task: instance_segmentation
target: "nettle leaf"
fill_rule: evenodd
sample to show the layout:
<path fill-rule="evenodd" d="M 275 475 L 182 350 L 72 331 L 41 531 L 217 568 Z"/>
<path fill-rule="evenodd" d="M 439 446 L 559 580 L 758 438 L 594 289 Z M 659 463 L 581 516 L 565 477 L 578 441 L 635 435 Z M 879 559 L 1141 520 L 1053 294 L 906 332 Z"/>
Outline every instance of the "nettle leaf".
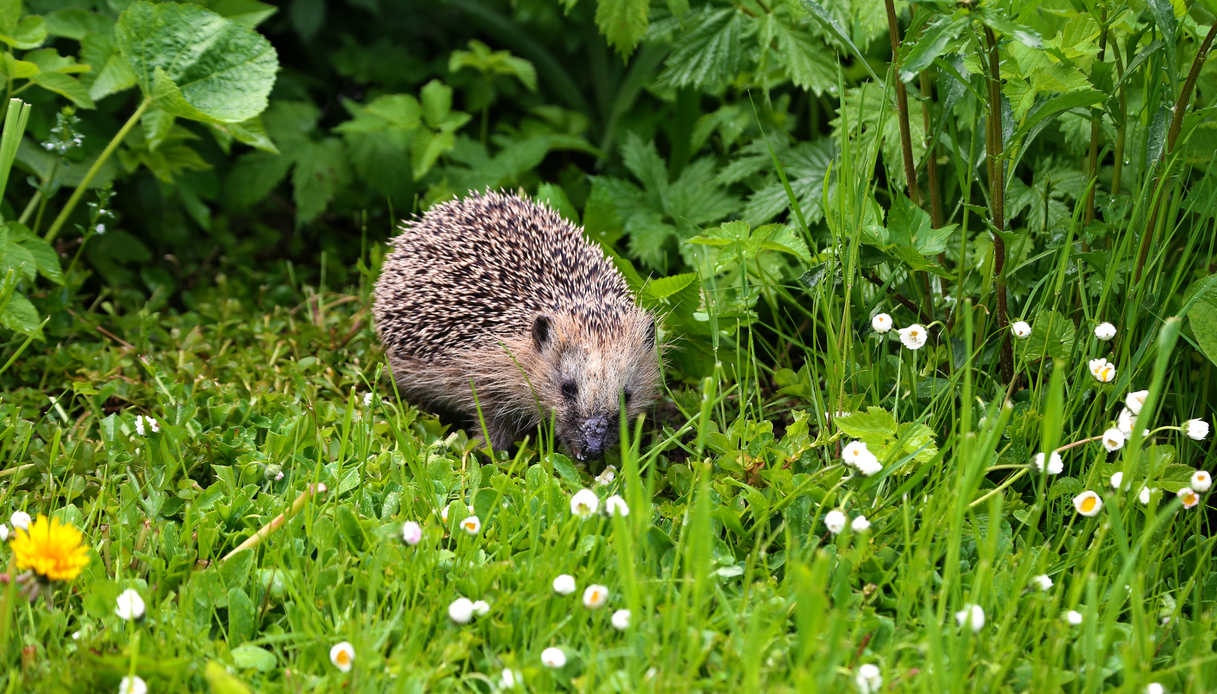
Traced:
<path fill-rule="evenodd" d="M 891 413 L 881 408 L 872 406 L 867 408 L 866 412 L 855 412 L 845 416 L 838 416 L 833 418 L 833 422 L 841 432 L 854 438 L 863 439 L 869 437 L 887 437 L 893 435 L 897 427 L 897 421 Z"/>
<path fill-rule="evenodd" d="M 659 155 L 653 140 L 645 140 L 635 132 L 631 131 L 626 137 L 621 149 L 621 154 L 624 165 L 640 182 L 644 189 L 658 193 L 661 197 L 668 187 L 668 175 L 666 162 Z"/>
<path fill-rule="evenodd" d="M 1217 315 L 1217 275 L 1210 275 L 1195 283 L 1189 293 L 1192 303 L 1188 310 L 1188 322 L 1200 350 L 1212 363 L 1217 364 L 1217 319 L 1213 318 Z"/>
<path fill-rule="evenodd" d="M 595 16 L 595 22 L 608 43 L 616 49 L 624 58 L 633 52 L 647 27 L 649 0 L 598 0 Z"/>
<path fill-rule="evenodd" d="M 1074 323 L 1060 313 L 1050 309 L 1045 309 L 1037 312 L 1033 320 L 1031 336 L 1016 342 L 1016 350 L 1020 357 L 1031 360 L 1044 358 L 1067 359 L 1073 350 L 1076 334 Z"/>
<path fill-rule="evenodd" d="M 277 54 L 270 42 L 249 27 L 198 6 L 169 3 L 154 4 L 138 0 L 124 11 L 115 27 L 116 46 L 129 62 L 141 91 L 168 112 L 181 117 L 206 122 L 240 123 L 255 117 L 265 109 L 278 66 Z"/>
<path fill-rule="evenodd" d="M 809 224 L 818 222 L 823 218 L 822 199 L 826 177 L 837 152 L 833 139 L 825 138 L 810 143 L 802 142 L 794 146 L 778 151 L 778 158 L 785 170 L 788 182 L 804 217 Z M 792 205 L 784 185 L 776 175 L 772 175 L 768 183 L 754 192 L 745 205 L 741 216 L 752 225 L 759 225 L 789 211 Z M 758 167 L 772 168 L 772 158 L 764 142 L 758 141 L 760 151 L 754 151 L 753 156 Z"/>
<path fill-rule="evenodd" d="M 845 122 L 840 113 L 848 114 L 849 137 L 873 138 L 877 129 L 881 142 L 881 152 L 887 173 L 901 189 L 906 186 L 900 143 L 899 125 L 894 94 L 886 85 L 867 82 L 853 88 L 847 89 L 843 98 L 837 115 L 831 122 L 834 132 L 834 139 L 843 136 L 841 130 Z M 909 122 L 914 162 L 917 166 L 923 161 L 926 151 L 925 125 L 922 118 L 911 118 Z"/>
<path fill-rule="evenodd" d="M 530 90 L 535 92 L 537 88 L 535 67 L 529 61 L 512 55 L 508 50 L 492 51 L 486 44 L 477 40 L 472 40 L 468 43 L 470 50 L 456 50 L 451 53 L 449 60 L 449 71 L 454 73 L 466 67 L 473 69 L 485 75 L 503 75 L 514 76 Z"/>
<path fill-rule="evenodd" d="M 786 68 L 794 84 L 819 96 L 835 87 L 837 79 L 838 64 L 834 55 L 820 42 L 813 42 L 807 27 L 789 25 L 784 18 L 768 15 L 769 19 L 766 26 L 772 32 L 778 48 L 777 55 Z"/>
<path fill-rule="evenodd" d="M 905 82 L 910 82 L 921 72 L 930 66 L 933 62 L 960 33 L 971 24 L 971 19 L 965 12 L 961 11 L 951 15 L 943 15 L 933 20 L 919 36 L 913 41 L 906 40 L 902 47 L 906 50 L 901 62 L 900 79 Z"/>
<path fill-rule="evenodd" d="M 244 209 L 264 200 L 278 184 L 285 179 L 293 163 L 293 159 L 288 156 L 272 154 L 267 152 L 250 152 L 239 157 L 225 178 L 225 197 L 229 205 L 237 209 Z"/>
<path fill-rule="evenodd" d="M 929 214 L 902 195 L 896 194 L 889 212 L 886 234 L 881 235 L 883 242 L 873 244 L 904 263 L 912 269 L 945 272 L 933 257 L 946 249 L 948 239 L 955 229 L 955 225 L 949 225 L 939 228 L 932 228 Z"/>
<path fill-rule="evenodd" d="M 684 26 L 693 28 L 687 33 L 677 32 L 677 45 L 665 61 L 665 66 L 657 81 L 660 86 L 679 88 L 688 87 L 710 91 L 724 86 L 737 76 L 744 64 L 746 39 L 753 30 L 753 26 L 745 21 L 745 15 L 734 8 L 720 8 L 706 7 L 685 17 Z"/>

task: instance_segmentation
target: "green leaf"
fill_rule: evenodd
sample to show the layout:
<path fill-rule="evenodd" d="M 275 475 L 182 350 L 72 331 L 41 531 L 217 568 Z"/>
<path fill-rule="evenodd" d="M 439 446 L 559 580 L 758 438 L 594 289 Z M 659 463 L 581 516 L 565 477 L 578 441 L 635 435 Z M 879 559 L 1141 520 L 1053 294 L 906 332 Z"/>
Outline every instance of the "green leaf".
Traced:
<path fill-rule="evenodd" d="M 824 49 L 823 44 L 813 42 L 807 28 L 787 26 L 781 18 L 775 18 L 771 24 L 777 43 L 780 58 L 786 66 L 795 85 L 819 96 L 832 89 L 836 84 L 838 65 L 834 55 Z"/>
<path fill-rule="evenodd" d="M 958 36 L 971 22 L 970 17 L 964 13 L 950 15 L 942 15 L 932 21 L 922 34 L 913 41 L 905 40 L 903 47 L 906 51 L 900 66 L 900 79 L 905 82 L 910 82 L 922 71 L 929 67 L 938 56 L 942 54 L 948 44 Z"/>
<path fill-rule="evenodd" d="M 1076 337 L 1074 323 L 1058 312 L 1050 309 L 1045 309 L 1037 312 L 1032 324 L 1032 332 L 1029 337 L 1016 341 L 1016 349 L 1025 359 L 1040 359 L 1044 358 L 1067 359 L 1071 354 Z"/>
<path fill-rule="evenodd" d="M 778 159 L 784 168 L 792 191 L 803 215 L 809 223 L 815 223 L 823 219 L 822 200 L 826 176 L 836 156 L 836 146 L 830 138 L 823 138 L 810 143 L 802 142 L 792 148 L 779 151 Z M 745 205 L 741 216 L 752 225 L 759 225 L 791 209 L 792 203 L 781 180 L 775 175 L 771 177 L 770 182 L 754 192 Z M 756 161 L 765 169 L 772 168 L 772 158 L 763 140 L 758 140 L 750 146 Z"/>
<path fill-rule="evenodd" d="M 24 226 L 15 221 L 7 223 L 9 242 L 28 253 L 38 273 L 48 280 L 56 284 L 63 284 L 63 275 L 58 256 L 51 245 Z M 1 260 L 0 267 L 4 267 Z"/>
<path fill-rule="evenodd" d="M 657 81 L 661 86 L 680 88 L 689 87 L 707 91 L 724 86 L 738 75 L 743 66 L 745 55 L 745 37 L 751 27 L 745 23 L 745 15 L 734 8 L 719 8 L 705 7 L 700 13 L 687 15 L 685 22 L 696 26 L 681 37 L 675 48 L 665 61 L 665 66 Z"/>
<path fill-rule="evenodd" d="M 5 303 L 0 306 L 0 325 L 12 331 L 42 339 L 41 320 L 33 304 L 23 295 L 16 292 L 12 292 Z"/>
<path fill-rule="evenodd" d="M 647 27 L 649 0 L 598 0 L 595 16 L 596 23 L 607 42 L 617 50 L 623 57 L 627 57 L 633 52 Z"/>
<path fill-rule="evenodd" d="M 253 636 L 255 624 L 255 607 L 249 596 L 239 587 L 233 586 L 228 592 L 228 640 L 233 641 L 246 641 Z"/>
<path fill-rule="evenodd" d="M 278 155 L 262 152 L 252 152 L 239 157 L 225 178 L 225 197 L 229 205 L 237 209 L 246 209 L 265 199 L 277 185 L 285 179 L 293 162 L 288 156 Z"/>
<path fill-rule="evenodd" d="M 33 15 L 28 15 L 21 18 L 16 25 L 0 33 L 0 40 L 12 47 L 18 49 L 32 49 L 42 45 L 48 34 L 45 21 L 41 16 Z"/>
<path fill-rule="evenodd" d="M 136 76 L 126 59 L 119 55 L 111 55 L 97 75 L 89 89 L 89 96 L 95 101 L 130 88 L 136 85 Z"/>
<path fill-rule="evenodd" d="M 106 32 L 110 31 L 110 22 L 99 14 L 80 8 L 65 8 L 53 11 L 45 15 L 46 28 L 49 35 L 69 38 L 80 42 L 87 34 Z"/>
<path fill-rule="evenodd" d="M 415 135 L 412 148 L 412 156 L 413 174 L 415 180 L 421 179 L 432 167 L 441 155 L 451 150 L 455 144 L 455 135 L 451 132 L 434 132 L 423 130 Z"/>
<path fill-rule="evenodd" d="M 88 109 L 94 108 L 94 103 L 87 89 L 76 79 L 69 75 L 57 72 L 42 72 L 31 77 L 31 81 L 44 89 L 61 95 L 68 99 L 77 106 Z"/>
<path fill-rule="evenodd" d="M 621 148 L 621 154 L 623 163 L 626 167 L 639 181 L 644 189 L 652 191 L 662 197 L 668 186 L 668 176 L 667 165 L 659 155 L 653 140 L 645 140 L 636 133 L 631 131 L 626 137 Z"/>
<path fill-rule="evenodd" d="M 1188 322 L 1200 350 L 1213 364 L 1217 364 L 1217 275 L 1210 275 L 1195 284 L 1191 294 L 1193 303 L 1188 310 Z"/>
<path fill-rule="evenodd" d="M 342 142 L 335 138 L 328 138 L 318 143 L 306 143 L 296 154 L 297 164 L 292 177 L 298 224 L 310 222 L 323 212 L 339 189 L 349 181 L 349 171 Z"/>
<path fill-rule="evenodd" d="M 267 152 L 278 153 L 278 149 L 268 135 L 261 117 L 256 116 L 248 120 L 240 123 L 210 123 L 209 127 L 244 144 Z"/>
<path fill-rule="evenodd" d="M 236 666 L 242 669 L 253 668 L 261 672 L 271 672 L 275 667 L 278 661 L 272 652 L 250 643 L 245 643 L 233 649 L 230 653 Z"/>
<path fill-rule="evenodd" d="M 980 8 L 978 14 L 984 24 L 999 34 L 1031 48 L 1040 48 L 1044 45 L 1041 37 L 1034 29 L 1018 23 L 1011 19 L 1003 11 L 990 8 Z"/>
<path fill-rule="evenodd" d="M 252 29 L 278 11 L 274 6 L 255 0 L 204 0 L 201 4 L 216 13 Z"/>
<path fill-rule="evenodd" d="M 925 270 L 941 270 L 933 257 L 946 249 L 948 239 L 955 229 L 955 225 L 949 225 L 939 228 L 932 228 L 929 214 L 917 206 L 905 196 L 896 193 L 888 218 L 887 239 L 891 245 L 881 249 L 888 251 L 914 269 Z"/>
<path fill-rule="evenodd" d="M 278 66 L 275 50 L 265 38 L 248 27 L 198 6 L 169 3 L 154 4 L 137 0 L 122 13 L 115 29 L 116 46 L 129 62 L 141 90 L 171 113 L 192 120 L 238 123 L 254 118 L 265 109 Z"/>
<path fill-rule="evenodd" d="M 343 103 L 355 118 L 335 126 L 335 130 L 342 133 L 377 133 L 389 130 L 412 131 L 419 127 L 423 113 L 418 101 L 414 96 L 407 94 L 389 94 L 377 98 L 365 105 L 360 105 L 350 101 Z"/>
<path fill-rule="evenodd" d="M 697 273 L 684 273 L 650 280 L 646 283 L 644 291 L 652 298 L 659 300 L 667 299 L 688 287 L 696 281 Z"/>
<path fill-rule="evenodd" d="M 10 53 L 3 53 L 3 71 L 5 76 L 10 79 L 24 79 L 32 77 L 39 73 L 39 67 L 34 63 L 14 58 Z"/>
<path fill-rule="evenodd" d="M 803 6 L 808 9 L 813 19 L 840 43 L 850 49 L 854 57 L 866 70 L 873 80 L 880 82 L 881 78 L 872 70 L 866 57 L 853 42 L 848 33 L 832 15 L 820 5 L 813 0 L 802 0 Z"/>
<path fill-rule="evenodd" d="M 426 83 L 420 91 L 422 115 L 427 125 L 434 129 L 438 129 L 444 123 L 452 107 L 453 89 L 438 80 L 434 79 Z"/>
<path fill-rule="evenodd" d="M 844 417 L 838 416 L 832 420 L 839 430 L 847 435 L 855 438 L 890 437 L 895 433 L 897 426 L 897 421 L 891 413 L 881 408 L 872 406 L 867 408 L 866 413 L 856 412 Z"/>

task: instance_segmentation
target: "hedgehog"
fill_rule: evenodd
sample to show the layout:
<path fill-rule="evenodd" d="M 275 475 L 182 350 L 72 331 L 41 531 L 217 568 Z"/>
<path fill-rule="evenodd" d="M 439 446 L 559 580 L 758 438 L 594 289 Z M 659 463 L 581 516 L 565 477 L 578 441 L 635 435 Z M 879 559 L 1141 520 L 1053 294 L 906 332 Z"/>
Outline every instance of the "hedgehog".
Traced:
<path fill-rule="evenodd" d="M 436 205 L 419 218 L 401 223 L 374 289 L 374 321 L 393 376 L 403 396 L 426 409 L 462 418 L 473 432 L 484 431 L 493 450 L 508 449 L 525 434 L 550 421 L 561 445 L 579 461 L 595 460 L 617 443 L 622 415 L 630 422 L 656 398 L 660 376 L 660 353 L 656 338 L 656 315 L 638 306 L 623 277 L 602 250 L 588 241 L 579 228 L 548 207 L 518 195 L 489 191 Z"/>

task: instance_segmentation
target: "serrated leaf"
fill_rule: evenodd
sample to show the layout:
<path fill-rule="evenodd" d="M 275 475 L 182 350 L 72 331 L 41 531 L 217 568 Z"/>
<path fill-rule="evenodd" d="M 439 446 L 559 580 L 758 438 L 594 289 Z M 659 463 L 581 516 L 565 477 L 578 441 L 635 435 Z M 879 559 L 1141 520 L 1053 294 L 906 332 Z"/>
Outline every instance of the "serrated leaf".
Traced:
<path fill-rule="evenodd" d="M 1217 275 L 1211 275 L 1195 283 L 1191 301 L 1195 302 L 1188 308 L 1188 323 L 1201 351 L 1213 364 L 1217 365 Z"/>
<path fill-rule="evenodd" d="M 637 178 L 644 188 L 658 193 L 661 197 L 668 186 L 668 174 L 666 164 L 659 155 L 653 140 L 645 140 L 635 132 L 629 132 L 626 137 L 621 148 L 622 162 L 631 173 Z"/>
<path fill-rule="evenodd" d="M 866 57 L 853 42 L 848 33 L 832 15 L 819 4 L 813 0 L 802 0 L 802 5 L 809 11 L 811 16 L 819 25 L 839 42 L 850 50 L 855 58 L 866 70 L 873 80 L 878 82 L 882 79 L 873 71 Z"/>
<path fill-rule="evenodd" d="M 63 284 L 63 275 L 58 256 L 52 246 L 40 237 L 34 234 L 27 228 L 16 222 L 9 222 L 7 226 L 9 237 L 9 242 L 27 252 L 32 259 L 37 272 L 50 281 L 56 284 Z M 0 263 L 1 268 L 5 263 Z"/>
<path fill-rule="evenodd" d="M 238 157 L 225 179 L 226 199 L 229 205 L 237 209 L 245 209 L 265 199 L 276 186 L 286 178 L 293 160 L 286 156 L 260 152 L 252 152 Z"/>
<path fill-rule="evenodd" d="M 268 40 L 248 27 L 198 6 L 167 3 L 157 4 L 136 0 L 121 14 L 115 29 L 116 46 L 129 62 L 138 84 L 145 95 L 161 102 L 163 108 L 180 116 L 195 120 L 240 123 L 256 116 L 263 111 L 278 68 L 277 54 Z"/>
<path fill-rule="evenodd" d="M 412 155 L 413 175 L 415 180 L 421 179 L 432 167 L 441 155 L 451 150 L 455 144 L 455 135 L 451 132 L 434 132 L 426 130 L 420 130 L 414 136 L 412 146 Z"/>
<path fill-rule="evenodd" d="M 778 159 L 785 168 L 787 179 L 803 214 L 808 223 L 815 223 L 823 218 L 822 199 L 825 179 L 836 155 L 835 143 L 829 138 L 824 138 L 810 143 L 801 143 L 780 153 Z M 741 216 L 752 225 L 759 225 L 791 209 L 791 202 L 785 188 L 777 177 L 773 176 L 769 183 L 755 191 L 745 205 Z M 766 148 L 758 158 L 768 168 L 772 167 L 772 159 Z"/>
<path fill-rule="evenodd" d="M 267 152 L 278 153 L 278 149 L 267 133 L 261 117 L 255 117 L 240 123 L 210 123 L 209 127 L 244 144 Z"/>
<path fill-rule="evenodd" d="M 970 25 L 971 20 L 965 12 L 960 14 L 940 16 L 931 22 L 921 34 L 913 41 L 906 40 L 903 45 L 905 53 L 900 66 L 900 79 L 908 83 L 929 66 L 964 29 Z"/>
<path fill-rule="evenodd" d="M 632 53 L 647 28 L 649 0 L 598 0 L 595 16 L 596 24 L 608 43 L 612 46 L 625 58 Z"/>
<path fill-rule="evenodd" d="M 136 76 L 127 60 L 120 55 L 111 55 L 97 75 L 89 89 L 88 94 L 95 101 L 130 88 L 136 85 Z"/>
<path fill-rule="evenodd" d="M 1053 358 L 1058 359 L 1067 359 L 1072 351 L 1076 336 L 1075 326 L 1068 318 L 1056 311 L 1049 309 L 1045 309 L 1037 312 L 1033 320 L 1031 336 L 1017 341 L 1016 348 L 1024 358 L 1031 359 Z"/>
<path fill-rule="evenodd" d="M 779 57 L 786 66 L 795 85 L 819 96 L 835 87 L 836 83 L 838 64 L 835 58 L 830 52 L 825 50 L 822 43 L 813 43 L 807 30 L 803 28 L 787 26 L 781 18 L 776 18 L 772 25 L 779 52 Z"/>
<path fill-rule="evenodd" d="M 694 28 L 680 39 L 675 48 L 665 61 L 664 68 L 657 81 L 661 86 L 678 88 L 689 87 L 708 91 L 725 85 L 740 72 L 744 59 L 745 36 L 749 27 L 745 23 L 745 15 L 734 8 L 715 8 L 707 7 L 696 15 L 688 15 L 687 22 L 696 24 Z"/>
<path fill-rule="evenodd" d="M 209 9 L 218 14 L 250 28 L 254 28 L 278 11 L 274 6 L 255 0 L 207 0 L 201 3 Z"/>
<path fill-rule="evenodd" d="M 684 273 L 676 275 L 649 280 L 645 285 L 645 292 L 651 297 L 657 300 L 662 300 L 676 294 L 692 284 L 696 279 L 696 273 Z"/>
<path fill-rule="evenodd" d="M 0 306 L 0 325 L 12 331 L 42 339 L 41 322 L 38 312 L 30 301 L 22 294 L 14 292 L 9 295 L 7 302 Z"/>
<path fill-rule="evenodd" d="M 444 122 L 451 110 L 452 105 L 453 89 L 440 81 L 433 79 L 426 84 L 420 91 L 422 116 L 427 125 L 434 129 L 438 129 Z"/>
<path fill-rule="evenodd" d="M 897 426 L 897 421 L 891 413 L 881 408 L 872 406 L 867 408 L 866 412 L 855 412 L 847 416 L 833 418 L 833 422 L 840 431 L 855 438 L 880 437 L 890 437 L 895 433 Z"/>

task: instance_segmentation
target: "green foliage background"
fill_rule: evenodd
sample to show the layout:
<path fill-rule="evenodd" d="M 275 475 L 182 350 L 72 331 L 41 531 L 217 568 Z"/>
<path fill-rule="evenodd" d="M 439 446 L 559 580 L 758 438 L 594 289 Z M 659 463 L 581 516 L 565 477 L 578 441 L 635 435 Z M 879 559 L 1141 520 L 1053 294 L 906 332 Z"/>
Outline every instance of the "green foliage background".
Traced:
<path fill-rule="evenodd" d="M 1212 508 L 1182 509 L 1173 496 L 1195 469 L 1215 470 L 1213 440 L 1191 441 L 1177 425 L 1217 412 L 1217 103 L 1212 0 L 904 2 L 785 0 L 292 1 L 218 0 L 189 4 L 89 0 L 0 0 L 4 92 L 31 105 L 8 113 L 0 158 L 0 446 L 0 508 L 53 511 L 86 529 L 95 561 L 52 610 L 5 588 L 0 639 L 10 689 L 107 690 L 136 669 L 164 689 L 291 690 L 321 688 L 494 691 L 501 668 L 519 668 L 534 691 L 845 690 L 860 662 L 881 662 L 889 690 L 1136 691 L 1163 680 L 1171 691 L 1209 691 L 1216 676 Z M 366 308 L 371 284 L 397 221 L 444 199 L 482 188 L 522 189 L 582 224 L 664 322 L 667 393 L 614 463 L 629 519 L 571 520 L 565 501 L 592 478 L 541 437 L 495 465 L 477 457 L 467 436 L 390 397 Z M 551 602 L 554 566 L 608 583 L 637 626 L 618 636 L 602 620 Z M 332 489 L 258 550 L 220 559 L 318 480 Z M 1127 391 L 1151 390 L 1144 417 L 1122 452 L 1104 452 L 1095 438 L 1114 424 Z M 466 630 L 447 623 L 443 611 L 455 594 L 494 597 L 492 618 Z M 876 313 L 929 327 L 929 344 L 914 353 L 869 326 Z M 113 617 L 113 597 L 134 584 L 156 608 L 144 632 Z M 839 451 L 850 440 L 863 440 L 885 465 L 875 479 L 848 472 Z M 833 508 L 870 518 L 874 533 L 826 534 L 822 518 Z M 330 644 L 356 641 L 359 669 L 346 680 L 325 661 Z M 989 611 L 988 632 L 961 633 L 951 616 L 969 602 Z M 1037 451 L 1067 450 L 1065 474 L 1045 477 L 1027 463 Z M 427 538 L 417 551 L 391 543 L 404 519 L 423 520 Z M 1104 495 L 1103 516 L 1075 517 L 1069 499 L 1087 488 Z M 564 642 L 575 662 L 560 673 L 540 668 L 540 649 Z M 1101 355 L 1119 366 L 1112 384 L 1092 379 L 1086 362 Z M 465 505 L 487 528 L 476 540 L 455 529 Z M 134 414 L 154 415 L 163 431 L 137 436 Z M 1025 588 L 1041 572 L 1058 581 L 1050 595 Z M 1085 626 L 1069 632 L 1058 615 L 1077 608 Z M 1092 336 L 1102 320 L 1118 326 L 1110 343 Z M 1010 323 L 1029 322 L 1030 338 L 1013 339 Z M 436 512 L 455 501 L 457 514 L 441 524 Z"/>

